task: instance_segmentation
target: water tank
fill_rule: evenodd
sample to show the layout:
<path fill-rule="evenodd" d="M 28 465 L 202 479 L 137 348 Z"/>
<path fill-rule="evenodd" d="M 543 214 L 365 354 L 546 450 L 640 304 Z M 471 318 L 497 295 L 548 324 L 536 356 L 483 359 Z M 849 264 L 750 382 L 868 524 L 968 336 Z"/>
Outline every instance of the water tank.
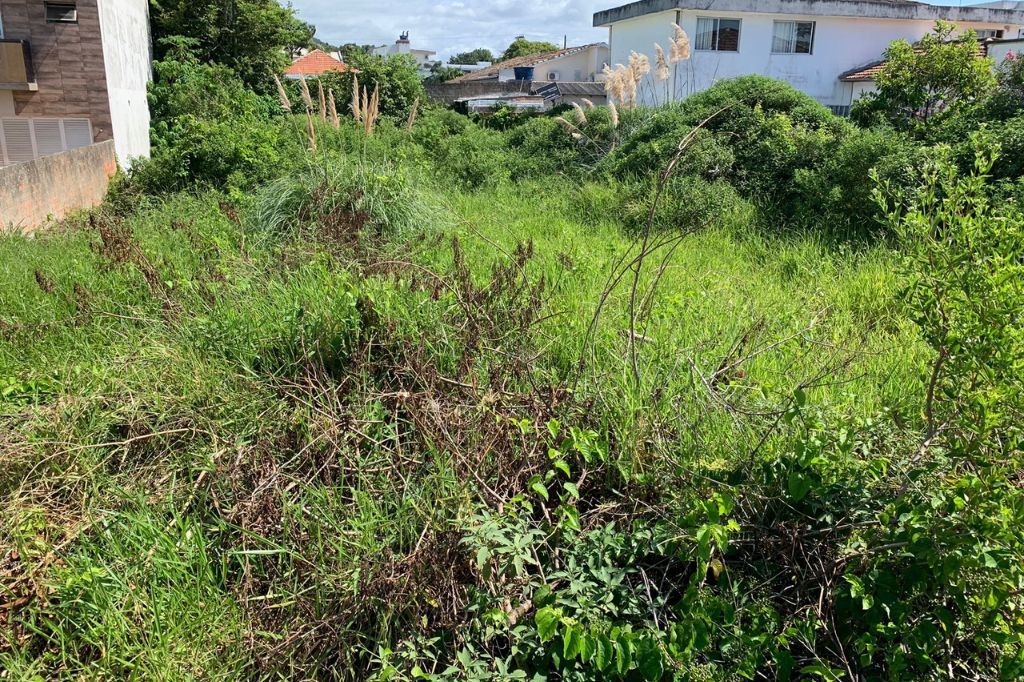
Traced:
<path fill-rule="evenodd" d="M 514 67 L 514 72 L 515 80 L 520 81 L 532 81 L 534 78 L 534 67 L 530 66 L 525 66 L 523 67 Z"/>

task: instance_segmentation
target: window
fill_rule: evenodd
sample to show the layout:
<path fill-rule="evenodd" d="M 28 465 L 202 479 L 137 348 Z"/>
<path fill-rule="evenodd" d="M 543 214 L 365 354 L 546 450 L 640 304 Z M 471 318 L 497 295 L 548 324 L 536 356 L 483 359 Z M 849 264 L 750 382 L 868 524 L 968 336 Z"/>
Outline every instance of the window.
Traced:
<path fill-rule="evenodd" d="M 697 32 L 695 46 L 695 50 L 738 52 L 740 28 L 740 20 L 736 19 L 712 18 L 697 18 Z"/>
<path fill-rule="evenodd" d="M 815 30 L 815 22 L 781 21 L 774 21 L 772 52 L 783 54 L 812 54 Z"/>
<path fill-rule="evenodd" d="M 1004 36 L 1004 30 L 988 29 L 976 30 L 977 37 L 979 40 L 996 39 L 1002 39 Z"/>
<path fill-rule="evenodd" d="M 75 3 L 45 3 L 46 19 L 48 23 L 77 23 L 78 19 L 77 14 L 77 9 Z"/>

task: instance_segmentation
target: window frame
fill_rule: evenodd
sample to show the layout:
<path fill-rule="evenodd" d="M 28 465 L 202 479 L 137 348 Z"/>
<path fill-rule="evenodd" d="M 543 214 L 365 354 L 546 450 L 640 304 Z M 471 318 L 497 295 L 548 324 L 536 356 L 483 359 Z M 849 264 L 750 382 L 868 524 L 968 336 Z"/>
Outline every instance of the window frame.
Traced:
<path fill-rule="evenodd" d="M 737 54 L 740 52 L 743 31 L 742 26 L 742 18 L 715 16 L 698 16 L 696 19 L 697 28 L 695 32 L 694 47 L 694 51 L 707 52 L 715 52 Z M 719 24 L 723 21 L 736 22 L 737 26 L 736 50 L 724 50 L 719 47 L 720 43 L 720 35 L 721 29 Z M 715 22 L 713 47 L 709 48 L 703 48 L 697 47 L 698 43 L 697 38 L 700 34 L 699 27 L 701 20 L 709 20 Z"/>
<path fill-rule="evenodd" d="M 816 41 L 816 21 L 812 20 L 773 20 L 773 26 L 771 50 L 771 54 L 776 55 L 813 55 Z M 775 51 L 775 27 L 779 24 L 793 24 L 797 26 L 797 32 L 799 29 L 799 24 L 811 24 L 811 35 L 809 49 L 807 52 L 800 52 L 796 50 L 797 42 L 794 38 L 793 51 Z"/>
<path fill-rule="evenodd" d="M 77 2 L 63 1 L 65 2 L 44 2 L 44 6 L 46 23 L 51 24 L 78 24 L 79 21 L 77 7 Z M 70 12 L 74 17 L 70 19 L 60 18 L 51 15 L 51 10 Z"/>

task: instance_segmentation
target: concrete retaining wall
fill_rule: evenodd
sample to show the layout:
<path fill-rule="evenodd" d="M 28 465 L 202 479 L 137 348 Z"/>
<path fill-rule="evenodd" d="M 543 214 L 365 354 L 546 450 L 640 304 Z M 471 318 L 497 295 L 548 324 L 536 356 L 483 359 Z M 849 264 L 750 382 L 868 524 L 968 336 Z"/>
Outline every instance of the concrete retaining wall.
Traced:
<path fill-rule="evenodd" d="M 50 218 L 59 219 L 71 212 L 96 206 L 103 201 L 111 179 L 117 172 L 114 141 L 110 140 L 75 150 L 38 159 L 33 161 L 0 168 L 0 229 L 17 229 L 29 231 L 43 224 Z"/>

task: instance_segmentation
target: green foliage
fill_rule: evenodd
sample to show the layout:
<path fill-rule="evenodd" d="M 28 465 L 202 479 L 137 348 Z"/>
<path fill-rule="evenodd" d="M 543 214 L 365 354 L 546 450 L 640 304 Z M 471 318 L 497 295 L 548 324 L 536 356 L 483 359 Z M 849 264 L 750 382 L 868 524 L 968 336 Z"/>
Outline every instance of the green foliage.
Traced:
<path fill-rule="evenodd" d="M 431 66 L 431 75 L 424 80 L 424 83 L 444 83 L 464 75 L 462 71 L 456 68 L 450 67 L 438 63 Z"/>
<path fill-rule="evenodd" d="M 196 185 L 210 186 L 229 191 L 239 191 L 269 179 L 283 161 L 280 155 L 281 130 L 270 114 L 276 107 L 275 101 L 250 91 L 227 66 L 203 64 L 190 56 L 181 61 L 163 61 L 154 63 L 154 80 L 150 87 L 152 159 L 133 166 L 132 179 L 147 191 L 155 193 L 175 191 Z"/>
<path fill-rule="evenodd" d="M 979 106 L 996 85 L 991 62 L 979 55 L 976 35 L 971 30 L 955 37 L 956 28 L 951 24 L 938 21 L 934 31 L 913 45 L 903 39 L 893 42 L 884 54 L 885 64 L 876 77 L 877 91 L 868 94 L 854 105 L 853 117 L 864 125 L 880 120 L 920 136 L 928 133 L 930 129 L 944 118 L 962 115 Z"/>
<path fill-rule="evenodd" d="M 289 55 L 299 48 L 308 47 L 315 31 L 313 27 L 299 20 L 291 6 L 284 7 L 275 0 L 152 0 L 150 12 L 154 46 L 158 60 L 184 58 L 178 51 L 184 43 L 198 62 L 211 62 L 225 66 L 235 72 L 247 86 L 267 93 L 273 90 L 272 76 L 280 73 L 289 62 Z"/>
<path fill-rule="evenodd" d="M 998 155 L 993 139 L 983 132 L 972 137 L 976 150 L 975 172 L 965 178 L 959 177 L 958 168 L 947 159 L 928 169 L 925 186 L 905 216 L 891 216 L 908 250 L 907 269 L 914 278 L 904 295 L 926 339 L 937 355 L 930 378 L 926 412 L 932 436 L 943 430 L 961 456 L 979 455 L 989 462 L 1001 462 L 1020 448 L 1023 403 L 1017 383 L 1021 372 L 1024 310 L 1018 290 L 1024 268 L 1020 255 L 1024 219 L 1013 204 L 1005 208 L 991 197 L 986 181 Z"/>
<path fill-rule="evenodd" d="M 348 112 L 351 105 L 353 78 L 358 78 L 360 89 L 365 88 L 369 94 L 379 88 L 380 107 L 380 115 L 404 121 L 408 116 L 414 102 L 418 100 L 422 104 L 427 101 L 422 81 L 414 61 L 408 55 L 393 55 L 385 58 L 371 55 L 354 54 L 348 63 L 359 70 L 359 74 L 328 74 L 323 77 L 325 86 L 334 90 L 339 113 Z"/>
<path fill-rule="evenodd" d="M 873 196 L 874 183 L 862 180 L 873 175 L 900 192 L 909 193 L 919 184 L 920 169 L 926 155 L 925 150 L 906 135 L 886 128 L 850 130 L 820 161 L 815 167 L 798 169 L 794 178 L 799 197 L 798 218 L 809 225 L 827 223 L 834 234 L 850 237 L 882 231 L 884 216 Z"/>
<path fill-rule="evenodd" d="M 343 155 L 319 161 L 267 184 L 256 194 L 253 204 L 254 219 L 260 228 L 281 236 L 311 234 L 320 239 L 347 241 L 356 240 L 361 233 L 394 236 L 406 231 L 431 225 L 436 219 L 438 211 L 405 172 L 386 164 L 356 163 Z"/>
<path fill-rule="evenodd" d="M 514 40 L 506 49 L 501 56 L 498 61 L 504 61 L 516 58 L 549 52 L 557 51 L 559 47 L 552 43 L 544 41 L 530 41 L 523 37 L 519 37 Z"/>
<path fill-rule="evenodd" d="M 495 57 L 489 48 L 478 48 L 473 50 L 456 54 L 449 59 L 448 63 L 452 64 L 467 65 L 474 65 L 483 62 L 495 62 Z"/>

